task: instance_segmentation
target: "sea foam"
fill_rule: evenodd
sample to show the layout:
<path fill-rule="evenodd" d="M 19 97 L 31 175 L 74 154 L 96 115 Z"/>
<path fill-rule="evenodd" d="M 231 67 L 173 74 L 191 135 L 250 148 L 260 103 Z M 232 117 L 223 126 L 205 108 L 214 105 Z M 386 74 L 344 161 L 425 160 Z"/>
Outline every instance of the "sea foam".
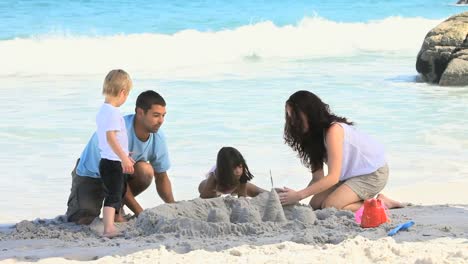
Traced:
<path fill-rule="evenodd" d="M 188 29 L 172 34 L 149 33 L 106 36 L 78 36 L 66 34 L 53 33 L 26 38 L 19 38 L 0 41 L 0 55 L 4 62 L 0 66 L 0 76 L 68 75 L 82 75 L 101 74 L 111 68 L 124 68 L 135 74 L 157 77 L 177 74 L 194 76 L 210 74 L 225 74 L 234 70 L 241 69 L 247 64 L 266 62 L 272 67 L 279 63 L 328 57 L 339 57 L 358 56 L 363 53 L 395 53 L 414 56 L 418 51 L 426 33 L 441 21 L 419 18 L 389 17 L 385 19 L 363 23 L 344 23 L 327 20 L 319 17 L 305 17 L 295 25 L 277 26 L 271 20 L 220 31 L 200 31 Z"/>

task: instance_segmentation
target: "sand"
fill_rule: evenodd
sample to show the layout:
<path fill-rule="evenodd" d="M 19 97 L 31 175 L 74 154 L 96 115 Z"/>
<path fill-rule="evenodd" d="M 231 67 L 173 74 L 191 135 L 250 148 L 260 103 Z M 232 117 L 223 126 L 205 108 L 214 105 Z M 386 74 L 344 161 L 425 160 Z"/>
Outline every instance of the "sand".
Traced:
<path fill-rule="evenodd" d="M 172 263 L 217 263 L 221 260 L 228 263 L 246 262 L 265 263 L 308 263 L 313 262 L 358 263 L 468 263 L 468 205 L 447 205 L 415 206 L 399 209 L 390 210 L 390 222 L 375 228 L 364 229 L 355 223 L 354 216 L 351 212 L 332 209 L 313 211 L 309 206 L 299 205 L 282 207 L 275 191 L 264 193 L 254 198 L 223 197 L 205 200 L 197 199 L 170 204 L 165 204 L 145 210 L 138 218 L 117 226 L 124 233 L 123 237 L 109 239 L 100 237 L 103 228 L 101 220 L 97 219 L 89 226 L 80 226 L 65 222 L 63 216 L 45 220 L 23 221 L 0 232 L 0 263 L 57 263 L 89 261 L 93 263 L 145 263 L 149 262 Z M 397 225 L 412 219 L 416 224 L 407 231 L 401 231 L 391 238 L 386 233 Z"/>

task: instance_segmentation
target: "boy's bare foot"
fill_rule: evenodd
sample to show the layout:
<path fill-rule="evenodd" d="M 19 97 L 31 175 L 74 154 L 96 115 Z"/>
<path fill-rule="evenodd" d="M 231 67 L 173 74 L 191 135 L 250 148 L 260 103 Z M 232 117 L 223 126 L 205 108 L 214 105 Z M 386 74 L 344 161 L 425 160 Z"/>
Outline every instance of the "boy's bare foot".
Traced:
<path fill-rule="evenodd" d="M 378 194 L 376 198 L 381 200 L 387 207 L 389 209 L 399 208 L 403 208 L 411 204 L 407 203 L 404 203 L 391 199 L 386 196 L 382 194 Z"/>

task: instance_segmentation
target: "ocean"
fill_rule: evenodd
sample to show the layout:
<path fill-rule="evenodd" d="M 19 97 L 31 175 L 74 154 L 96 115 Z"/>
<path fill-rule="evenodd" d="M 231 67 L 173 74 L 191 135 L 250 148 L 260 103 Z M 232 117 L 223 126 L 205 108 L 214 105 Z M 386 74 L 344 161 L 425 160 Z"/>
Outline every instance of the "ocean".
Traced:
<path fill-rule="evenodd" d="M 70 172 L 95 128 L 95 115 L 102 101 L 101 90 L 104 77 L 110 69 L 121 68 L 129 72 L 134 82 L 134 89 L 121 111 L 125 114 L 133 112 L 136 98 L 140 92 L 149 89 L 159 92 L 167 100 L 167 114 L 163 129 L 167 138 L 172 166 L 169 172 L 176 200 L 188 200 L 198 196 L 197 185 L 215 162 L 217 151 L 223 146 L 233 146 L 240 150 L 255 177 L 254 183 L 266 189 L 271 188 L 269 173 L 271 169 L 276 187 L 304 188 L 311 178 L 310 174 L 283 140 L 284 102 L 296 90 L 309 90 L 320 96 L 336 114 L 345 116 L 385 145 L 390 169 L 389 189 L 425 182 L 447 182 L 467 179 L 468 173 L 468 87 L 441 87 L 419 82 L 415 67 L 416 57 L 427 32 L 451 15 L 468 11 L 468 7 L 454 5 L 455 1 L 228 1 L 63 1 L 53 0 L 23 1 L 3 0 L 0 4 L 0 81 L 1 112 L 4 120 L 0 124 L 0 164 L 5 174 L 0 179 L 0 223 L 13 223 L 24 219 L 51 218 L 64 213 L 71 184 Z M 153 184 L 148 191 L 137 198 L 145 208 L 162 204 Z"/>

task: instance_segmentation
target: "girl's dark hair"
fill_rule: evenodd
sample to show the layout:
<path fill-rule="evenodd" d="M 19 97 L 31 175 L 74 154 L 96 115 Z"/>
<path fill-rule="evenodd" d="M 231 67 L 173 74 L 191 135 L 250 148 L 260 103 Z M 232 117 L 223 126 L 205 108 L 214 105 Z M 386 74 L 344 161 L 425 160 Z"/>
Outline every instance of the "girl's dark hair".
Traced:
<path fill-rule="evenodd" d="M 222 147 L 219 151 L 217 155 L 216 170 L 215 174 L 216 176 L 218 186 L 222 189 L 227 189 L 237 185 L 238 181 L 234 175 L 233 170 L 238 166 L 243 165 L 243 173 L 239 180 L 241 183 L 245 183 L 250 180 L 254 177 L 250 172 L 248 167 L 243 157 L 240 152 L 236 149 L 232 147 Z"/>
<path fill-rule="evenodd" d="M 284 140 L 293 150 L 298 152 L 298 155 L 304 165 L 309 168 L 314 172 L 323 168 L 323 163 L 327 157 L 327 153 L 324 142 L 325 131 L 330 127 L 333 122 L 345 123 L 353 126 L 353 122 L 348 121 L 345 117 L 341 117 L 333 114 L 330 110 L 329 105 L 322 102 L 320 98 L 314 94 L 308 91 L 297 91 L 289 97 L 285 106 L 289 106 L 291 110 L 290 117 L 285 110 Z M 308 127 L 308 131 L 304 132 L 304 125 L 301 116 L 301 112 L 305 115 Z"/>
<path fill-rule="evenodd" d="M 154 104 L 159 105 L 165 107 L 166 103 L 163 97 L 158 93 L 152 90 L 148 90 L 143 92 L 137 97 L 136 104 L 136 108 L 142 108 L 145 114 Z"/>

